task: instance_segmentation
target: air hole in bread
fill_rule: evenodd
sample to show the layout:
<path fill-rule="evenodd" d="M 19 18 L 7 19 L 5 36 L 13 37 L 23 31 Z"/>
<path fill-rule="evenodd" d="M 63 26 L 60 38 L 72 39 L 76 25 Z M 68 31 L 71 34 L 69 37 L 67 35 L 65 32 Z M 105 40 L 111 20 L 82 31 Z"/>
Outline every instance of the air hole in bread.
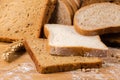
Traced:
<path fill-rule="evenodd" d="M 10 31 L 10 28 L 8 28 L 7 31 Z"/>
<path fill-rule="evenodd" d="M 4 17 L 7 17 L 7 14 L 5 14 Z"/>
<path fill-rule="evenodd" d="M 98 65 L 97 63 L 97 67 L 100 67 L 99 63 Z"/>
<path fill-rule="evenodd" d="M 108 1 L 111 3 L 112 3 L 115 1 L 113 0 Z"/>
<path fill-rule="evenodd" d="M 46 59 L 47 59 L 47 57 L 43 57 Z"/>
<path fill-rule="evenodd" d="M 22 1 L 24 4 L 24 0 Z"/>
<path fill-rule="evenodd" d="M 33 35 L 33 33 L 29 34 L 32 35 Z"/>
<path fill-rule="evenodd" d="M 9 4 L 5 4 L 6 8 L 8 5 Z"/>
<path fill-rule="evenodd" d="M 84 66 L 82 65 L 79 67 L 82 69 L 84 69 Z"/>
<path fill-rule="evenodd" d="M 23 31 L 23 29 L 20 30 Z"/>
<path fill-rule="evenodd" d="M 29 17 L 29 13 L 28 12 L 27 17 Z"/>
<path fill-rule="evenodd" d="M 26 28 L 28 28 L 30 25 L 31 24 L 27 24 Z"/>
<path fill-rule="evenodd" d="M 18 33 L 20 31 L 17 30 L 13 33 Z"/>
<path fill-rule="evenodd" d="M 28 23 L 26 26 L 27 29 L 28 27 L 34 25 L 32 23 Z"/>
<path fill-rule="evenodd" d="M 40 49 L 39 51 L 41 52 L 43 50 Z"/>
<path fill-rule="evenodd" d="M 83 23 L 80 24 L 83 25 Z"/>
<path fill-rule="evenodd" d="M 74 61 L 77 61 L 75 58 Z"/>

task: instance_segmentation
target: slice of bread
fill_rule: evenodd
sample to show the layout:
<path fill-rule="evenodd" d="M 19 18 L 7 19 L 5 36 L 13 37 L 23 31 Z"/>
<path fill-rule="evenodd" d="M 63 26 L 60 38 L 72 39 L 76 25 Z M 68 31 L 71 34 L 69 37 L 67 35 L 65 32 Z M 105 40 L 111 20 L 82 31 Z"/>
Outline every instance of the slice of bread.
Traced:
<path fill-rule="evenodd" d="M 120 32 L 120 15 L 119 17 L 120 11 L 120 6 L 112 3 L 95 3 L 97 4 L 93 4 L 82 8 L 78 10 L 76 14 L 75 13 L 74 22 L 74 26 L 77 32 L 84 35 L 99 35 L 109 33 L 116 33 Z"/>
<path fill-rule="evenodd" d="M 68 25 L 72 25 L 73 21 L 73 12 L 68 3 L 64 0 L 58 0 L 57 3 L 56 7 L 49 22 L 49 23 L 62 24 Z"/>
<path fill-rule="evenodd" d="M 109 46 L 111 46 L 120 47 L 120 33 L 115 33 L 117 34 L 111 34 L 101 35 L 101 37 L 102 41 L 108 45 Z"/>
<path fill-rule="evenodd" d="M 47 23 L 53 10 L 55 6 L 55 2 L 56 0 L 26 0 L 3 0 L 1 1 L 0 2 L 0 40 L 2 41 L 6 41 L 10 42 L 15 40 L 19 40 L 20 39 L 33 37 L 37 38 L 40 37 L 40 34 L 42 26 L 46 23 Z"/>
<path fill-rule="evenodd" d="M 107 54 L 105 53 L 108 49 L 101 41 L 99 36 L 84 36 L 79 34 L 75 31 L 73 26 L 62 25 L 56 24 L 46 24 L 44 27 L 44 31 L 47 38 L 48 38 L 48 42 L 49 46 L 50 54 L 55 55 L 67 55 L 65 56 L 72 55 L 78 55 L 85 56 L 87 54 L 88 54 L 87 56 L 104 56 Z"/>
<path fill-rule="evenodd" d="M 57 56 L 53 56 L 49 54 L 49 51 L 48 53 L 46 46 L 47 48 L 47 40 L 41 39 L 28 39 L 25 41 L 25 45 L 26 49 L 30 55 L 36 66 L 38 72 L 43 73 L 47 73 L 60 72 L 73 70 L 81 68 L 98 68 L 102 66 L 102 60 L 98 58 L 93 57 L 89 57 L 88 59 L 88 57 L 72 56 L 67 57 Z"/>

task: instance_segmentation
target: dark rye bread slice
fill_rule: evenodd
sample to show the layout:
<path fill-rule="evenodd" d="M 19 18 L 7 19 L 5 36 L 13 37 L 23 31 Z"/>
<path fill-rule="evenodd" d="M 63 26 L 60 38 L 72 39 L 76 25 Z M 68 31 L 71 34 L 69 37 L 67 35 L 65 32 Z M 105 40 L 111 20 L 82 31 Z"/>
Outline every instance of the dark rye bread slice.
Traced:
<path fill-rule="evenodd" d="M 102 43 L 99 36 L 84 36 L 79 34 L 75 31 L 73 26 L 62 25 L 58 24 L 46 24 L 44 27 L 44 31 L 46 36 L 48 39 L 49 50 L 50 54 L 54 55 L 69 56 L 69 55 L 90 56 L 105 57 L 106 55 L 106 51 L 108 50 L 107 46 L 104 45 L 103 42 Z"/>
<path fill-rule="evenodd" d="M 68 25 L 72 25 L 73 21 L 73 12 L 71 8 L 67 2 L 65 1 L 67 0 L 58 0 L 54 11 L 50 20 L 49 23 L 62 24 Z"/>
<path fill-rule="evenodd" d="M 82 0 L 82 6 L 81 4 L 82 7 L 85 6 L 96 3 L 106 2 L 115 3 L 119 5 L 120 5 L 120 0 Z"/>
<path fill-rule="evenodd" d="M 120 47 L 120 33 L 117 33 L 113 34 L 109 34 L 101 35 L 101 37 L 102 41 L 108 45 L 109 46 L 111 46 Z"/>
<path fill-rule="evenodd" d="M 0 40 L 3 41 L 11 42 L 17 40 L 25 38 L 29 38 L 34 37 L 36 38 L 40 37 L 40 34 L 42 26 L 46 23 L 47 23 L 55 6 L 56 0 L 43 0 L 45 1 L 41 0 L 1 0 L 0 3 Z"/>
<path fill-rule="evenodd" d="M 47 73 L 60 72 L 73 70 L 83 68 L 100 68 L 102 65 L 102 60 L 98 58 L 92 57 L 88 57 L 72 56 L 65 57 L 63 56 L 54 56 L 50 55 L 48 51 L 47 50 L 47 40 L 43 39 L 26 39 L 28 40 L 24 40 L 26 41 L 24 42 L 26 50 L 27 50 L 35 64 L 38 72 L 43 73 Z"/>
<path fill-rule="evenodd" d="M 78 10 L 76 14 L 75 13 L 74 22 L 74 26 L 77 32 L 84 35 L 98 35 L 110 33 L 116 33 L 120 32 L 120 15 L 119 17 L 120 11 L 120 6 L 112 3 L 96 3 L 91 5 L 90 5 L 82 8 Z"/>

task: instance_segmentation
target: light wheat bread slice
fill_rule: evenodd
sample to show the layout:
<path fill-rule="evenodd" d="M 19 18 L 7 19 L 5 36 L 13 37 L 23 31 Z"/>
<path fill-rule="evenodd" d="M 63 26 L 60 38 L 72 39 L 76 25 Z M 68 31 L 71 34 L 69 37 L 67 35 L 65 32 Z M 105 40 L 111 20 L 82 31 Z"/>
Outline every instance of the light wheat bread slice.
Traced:
<path fill-rule="evenodd" d="M 48 42 L 50 54 L 55 55 L 62 55 L 66 56 L 71 55 L 89 56 L 98 56 L 100 57 L 104 56 L 102 57 L 106 56 L 106 52 L 108 49 L 101 41 L 99 36 L 84 36 L 79 34 L 75 31 L 73 26 L 62 25 L 56 24 L 46 24 L 44 27 L 44 31 L 47 38 L 48 38 Z"/>
<path fill-rule="evenodd" d="M 12 41 L 21 39 L 26 38 L 34 37 L 36 38 L 40 37 L 40 34 L 42 26 L 46 23 L 47 23 L 55 6 L 55 2 L 56 0 L 26 0 L 1 0 L 0 3 L 0 40 L 2 41 L 6 41 L 10 42 Z"/>
<path fill-rule="evenodd" d="M 65 0 L 58 0 L 54 11 L 50 20 L 49 23 L 62 24 L 68 25 L 72 25 L 73 21 L 73 12 L 69 5 L 68 6 L 68 2 L 67 4 Z"/>
<path fill-rule="evenodd" d="M 47 50 L 47 40 L 43 39 L 27 39 L 25 42 L 25 47 L 28 52 L 30 55 L 36 66 L 38 72 L 43 73 L 47 73 L 60 72 L 73 70 L 81 68 L 98 68 L 102 66 L 102 60 L 98 58 L 92 57 L 88 57 L 72 56 L 67 57 L 63 56 L 65 57 L 59 56 L 54 56 L 50 55 L 48 51 Z"/>
<path fill-rule="evenodd" d="M 120 12 L 120 6 L 112 3 L 95 3 L 97 4 L 93 4 L 82 8 L 78 10 L 76 14 L 75 13 L 74 22 L 74 26 L 77 32 L 84 35 L 98 35 L 110 33 L 116 33 L 120 32 L 120 14 L 119 16 Z"/>

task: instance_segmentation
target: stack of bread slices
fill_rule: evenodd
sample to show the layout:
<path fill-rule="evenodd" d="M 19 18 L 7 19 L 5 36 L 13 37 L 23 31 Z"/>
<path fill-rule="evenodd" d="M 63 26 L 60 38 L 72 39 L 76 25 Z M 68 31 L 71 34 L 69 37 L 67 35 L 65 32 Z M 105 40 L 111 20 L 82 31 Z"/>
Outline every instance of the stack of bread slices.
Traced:
<path fill-rule="evenodd" d="M 18 41 L 22 39 L 25 47 L 30 56 L 34 62 L 39 73 L 47 73 L 60 72 L 73 70 L 77 69 L 88 68 L 98 68 L 102 67 L 102 59 L 99 57 L 106 57 L 107 55 L 108 47 L 102 42 L 100 37 L 99 35 L 115 33 L 115 34 L 119 34 L 120 32 L 120 6 L 116 4 L 104 2 L 105 3 L 96 3 L 80 8 L 84 1 L 82 0 L 28 0 L 9 0 L 11 1 L 5 0 L 1 0 L 0 3 L 0 24 L 0 40 L 9 42 Z M 116 37 L 120 37 L 119 35 Z M 41 37 L 44 36 L 46 37 Z"/>

